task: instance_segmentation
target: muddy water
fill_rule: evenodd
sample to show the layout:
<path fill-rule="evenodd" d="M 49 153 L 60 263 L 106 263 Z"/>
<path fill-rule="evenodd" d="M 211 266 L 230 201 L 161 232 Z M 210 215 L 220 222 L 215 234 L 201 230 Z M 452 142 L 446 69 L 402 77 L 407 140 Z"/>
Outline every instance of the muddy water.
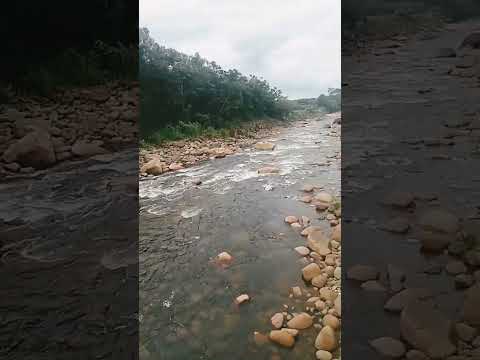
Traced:
<path fill-rule="evenodd" d="M 265 152 L 248 149 L 223 159 L 212 160 L 195 167 L 157 177 L 148 178 L 140 182 L 140 331 L 142 359 L 268 359 L 274 353 L 289 359 L 314 359 L 313 339 L 314 333 L 304 332 L 293 350 L 282 350 L 270 344 L 259 346 L 253 342 L 253 331 L 270 331 L 269 319 L 272 314 L 281 310 L 283 304 L 295 305 L 288 297 L 289 288 L 294 285 L 301 285 L 299 256 L 292 249 L 305 241 L 282 221 L 286 215 L 307 215 L 320 225 L 318 212 L 297 200 L 302 194 L 298 191 L 304 183 L 317 184 L 338 197 L 340 188 L 339 134 L 328 127 L 333 118 L 324 117 L 298 123 L 281 131 L 279 135 L 267 140 L 276 144 L 276 150 Z M 234 265 L 224 270 L 217 268 L 209 261 L 221 251 L 227 251 L 235 257 Z M 268 165 L 277 166 L 281 170 L 279 175 L 257 175 L 257 169 Z M 245 292 L 252 297 L 251 302 L 240 306 L 234 305 L 234 298 Z M 193 185 L 199 180 L 203 183 L 199 186 Z"/>

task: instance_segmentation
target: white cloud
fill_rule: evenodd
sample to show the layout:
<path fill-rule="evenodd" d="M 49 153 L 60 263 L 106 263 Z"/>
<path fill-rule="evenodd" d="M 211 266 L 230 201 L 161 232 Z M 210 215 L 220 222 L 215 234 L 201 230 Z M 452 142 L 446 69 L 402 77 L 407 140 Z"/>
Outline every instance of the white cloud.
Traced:
<path fill-rule="evenodd" d="M 245 0 L 241 1 L 211 0 L 184 0 L 176 2 L 161 0 L 140 0 L 140 26 L 149 27 L 152 37 L 159 43 L 191 55 L 198 51 L 201 56 L 216 62 L 226 69 L 235 68 L 245 74 L 255 74 L 264 78 L 271 84 L 278 87 L 291 98 L 315 97 L 324 92 L 330 87 L 339 87 L 341 76 L 340 54 L 341 48 L 341 0 Z"/>

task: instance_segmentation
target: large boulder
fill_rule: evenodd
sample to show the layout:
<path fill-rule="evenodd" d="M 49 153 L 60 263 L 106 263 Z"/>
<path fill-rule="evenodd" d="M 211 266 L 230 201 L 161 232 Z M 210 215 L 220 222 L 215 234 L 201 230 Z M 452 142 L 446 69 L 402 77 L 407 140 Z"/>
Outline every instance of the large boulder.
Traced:
<path fill-rule="evenodd" d="M 8 163 L 16 162 L 25 167 L 32 167 L 36 169 L 42 169 L 52 165 L 56 162 L 56 159 L 53 144 L 49 133 L 41 129 L 37 129 L 29 133 L 13 144 L 9 146 L 3 155 L 3 160 Z"/>
<path fill-rule="evenodd" d="M 329 239 L 324 235 L 322 231 L 318 230 L 317 230 L 310 232 L 307 238 L 307 244 L 310 249 L 319 254 L 323 256 L 325 256 L 331 253 L 330 244 L 330 239 Z"/>
<path fill-rule="evenodd" d="M 403 310 L 400 317 L 401 336 L 414 348 L 423 352 L 433 359 L 441 359 L 446 358 L 454 353 L 456 349 L 451 340 L 450 336 L 452 329 L 452 322 L 444 317 L 442 313 L 427 303 L 419 301 L 409 303 Z"/>

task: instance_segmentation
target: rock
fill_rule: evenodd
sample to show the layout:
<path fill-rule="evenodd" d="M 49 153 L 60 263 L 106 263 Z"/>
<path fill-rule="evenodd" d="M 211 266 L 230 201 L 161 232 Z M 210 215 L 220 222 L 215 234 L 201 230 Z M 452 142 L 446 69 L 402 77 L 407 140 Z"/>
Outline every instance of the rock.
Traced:
<path fill-rule="evenodd" d="M 233 262 L 233 258 L 229 253 L 225 252 L 221 252 L 221 253 L 217 255 L 215 259 L 218 264 L 221 265 L 229 265 Z"/>
<path fill-rule="evenodd" d="M 328 314 L 323 317 L 322 322 L 324 326 L 329 326 L 334 330 L 338 330 L 340 327 L 340 322 L 338 318 L 330 314 Z"/>
<path fill-rule="evenodd" d="M 169 170 L 168 169 L 166 165 L 166 164 L 162 162 L 157 159 L 153 159 L 146 163 L 142 166 L 140 172 L 145 173 L 152 175 L 156 175 L 154 176 L 160 175 Z"/>
<path fill-rule="evenodd" d="M 466 36 L 462 42 L 459 47 L 461 49 L 468 47 L 475 49 L 478 49 L 480 45 L 480 31 L 474 31 Z"/>
<path fill-rule="evenodd" d="M 301 203 L 302 202 L 307 203 L 311 203 L 313 198 L 311 195 L 307 195 L 300 198 Z"/>
<path fill-rule="evenodd" d="M 301 232 L 302 237 L 303 236 L 307 236 L 311 233 L 315 231 L 322 231 L 322 228 L 318 226 L 310 226 L 306 228 Z"/>
<path fill-rule="evenodd" d="M 479 309 L 480 299 L 480 284 L 477 284 L 472 287 L 466 291 L 464 302 L 462 310 L 462 317 L 463 321 L 469 325 L 476 327 L 480 327 L 480 313 Z"/>
<path fill-rule="evenodd" d="M 334 308 L 337 314 L 341 317 L 341 297 L 339 296 L 335 299 L 334 304 Z"/>
<path fill-rule="evenodd" d="M 326 237 L 325 236 L 322 231 L 317 230 L 309 233 L 307 239 L 307 245 L 310 249 L 319 254 L 323 256 L 325 256 L 331 253 L 330 244 L 330 240 Z"/>
<path fill-rule="evenodd" d="M 12 172 L 18 172 L 20 169 L 20 165 L 18 163 L 12 162 L 13 163 L 8 163 L 3 165 L 5 169 L 6 169 Z"/>
<path fill-rule="evenodd" d="M 302 216 L 300 220 L 301 221 L 299 221 L 302 226 L 306 227 L 310 224 L 311 220 L 306 216 Z"/>
<path fill-rule="evenodd" d="M 332 360 L 333 357 L 331 353 L 327 351 L 322 350 L 318 350 L 315 354 L 317 360 Z"/>
<path fill-rule="evenodd" d="M 312 326 L 313 324 L 313 319 L 309 314 L 305 313 L 300 313 L 287 322 L 287 325 L 289 328 L 301 330 L 306 329 Z"/>
<path fill-rule="evenodd" d="M 445 268 L 447 273 L 451 274 L 452 275 L 456 275 L 464 273 L 468 270 L 467 269 L 465 265 L 462 261 L 454 260 L 456 261 L 451 261 L 447 264 Z"/>
<path fill-rule="evenodd" d="M 293 229 L 298 230 L 299 230 L 303 229 L 303 227 L 300 223 L 296 222 L 291 224 L 290 224 Z"/>
<path fill-rule="evenodd" d="M 455 332 L 458 338 L 463 341 L 467 342 L 471 342 L 476 336 L 477 335 L 477 331 L 475 328 L 468 325 L 464 323 L 457 323 L 455 326 Z"/>
<path fill-rule="evenodd" d="M 355 265 L 348 269 L 346 273 L 347 279 L 355 280 L 364 282 L 370 280 L 376 280 L 379 274 L 377 270 L 372 266 L 364 265 Z"/>
<path fill-rule="evenodd" d="M 331 240 L 339 242 L 341 242 L 341 224 L 338 225 L 333 228 L 331 239 Z"/>
<path fill-rule="evenodd" d="M 239 295 L 236 299 L 237 300 L 235 300 L 237 304 L 241 304 L 250 300 L 250 299 L 249 295 L 245 294 L 241 294 L 243 295 Z"/>
<path fill-rule="evenodd" d="M 409 288 L 401 291 L 390 298 L 386 303 L 384 307 L 385 310 L 393 312 L 400 312 L 410 303 L 415 301 L 420 300 L 426 299 L 432 296 L 432 294 L 429 289 L 423 288 Z"/>
<path fill-rule="evenodd" d="M 265 344 L 268 343 L 268 336 L 265 335 L 259 332 L 255 331 L 254 334 L 254 341 L 256 345 L 260 346 Z"/>
<path fill-rule="evenodd" d="M 296 216 L 287 216 L 284 221 L 289 224 L 298 223 L 299 220 L 298 219 Z"/>
<path fill-rule="evenodd" d="M 75 156 L 86 157 L 107 153 L 107 150 L 102 147 L 102 142 L 96 141 L 90 142 L 83 140 L 77 140 L 73 145 L 71 151 Z"/>
<path fill-rule="evenodd" d="M 311 263 L 302 269 L 302 275 L 305 281 L 310 281 L 317 276 L 321 274 L 321 270 L 319 266 L 315 263 Z"/>
<path fill-rule="evenodd" d="M 284 347 L 288 347 L 289 348 L 293 347 L 295 340 L 293 336 L 286 331 L 278 330 L 272 330 L 269 335 L 270 340 Z"/>
<path fill-rule="evenodd" d="M 463 289 L 468 288 L 474 284 L 475 280 L 473 276 L 469 274 L 460 274 L 455 276 L 455 284 L 456 288 L 461 289 Z"/>
<path fill-rule="evenodd" d="M 420 226 L 426 231 L 443 233 L 452 234 L 456 233 L 459 229 L 459 223 L 458 218 L 454 215 L 444 210 L 438 209 L 432 209 L 422 214 L 419 219 L 418 224 Z"/>
<path fill-rule="evenodd" d="M 414 201 L 414 196 L 413 194 L 409 192 L 396 191 L 387 195 L 383 201 L 384 204 L 387 205 L 395 207 L 405 208 L 411 205 Z"/>
<path fill-rule="evenodd" d="M 337 266 L 334 271 L 334 277 L 338 280 L 342 279 L 341 278 L 341 267 L 339 266 Z"/>
<path fill-rule="evenodd" d="M 255 145 L 255 149 L 260 150 L 274 150 L 275 146 L 274 144 L 266 142 L 260 142 L 256 144 Z"/>
<path fill-rule="evenodd" d="M 393 233 L 404 234 L 409 230 L 410 226 L 407 219 L 401 217 L 397 217 L 390 220 L 382 227 L 384 231 L 385 230 Z"/>
<path fill-rule="evenodd" d="M 258 168 L 258 173 L 261 174 L 277 174 L 281 171 L 277 168 L 272 166 L 267 166 L 269 167 L 263 167 L 259 169 Z"/>
<path fill-rule="evenodd" d="M 400 358 L 405 354 L 406 350 L 405 345 L 400 341 L 396 339 L 388 337 L 381 337 L 370 342 L 370 345 L 382 356 L 390 358 Z"/>
<path fill-rule="evenodd" d="M 172 163 L 169 165 L 169 169 L 172 171 L 177 171 L 182 169 L 185 167 L 180 163 Z"/>
<path fill-rule="evenodd" d="M 447 58 L 456 57 L 456 51 L 452 48 L 442 48 L 438 49 L 436 56 L 438 58 Z"/>
<path fill-rule="evenodd" d="M 313 185 L 305 185 L 302 187 L 302 191 L 309 193 L 313 192 L 315 188 Z"/>
<path fill-rule="evenodd" d="M 302 256 L 306 256 L 309 255 L 310 251 L 307 247 L 303 246 L 299 246 L 294 249 L 298 254 Z"/>
<path fill-rule="evenodd" d="M 337 341 L 334 330 L 329 326 L 324 326 L 320 331 L 315 341 L 315 347 L 319 350 L 329 351 L 330 352 L 336 349 L 338 344 Z"/>
<path fill-rule="evenodd" d="M 295 329 L 285 328 L 283 328 L 279 330 L 284 331 L 285 331 L 291 335 L 295 337 L 298 336 L 299 332 L 299 330 Z"/>
<path fill-rule="evenodd" d="M 292 287 L 292 293 L 295 298 L 298 298 L 302 296 L 302 291 L 300 287 L 296 286 L 297 287 Z"/>
<path fill-rule="evenodd" d="M 421 231 L 415 236 L 420 240 L 423 251 L 428 252 L 436 253 L 442 251 L 449 246 L 449 245 L 454 239 L 453 234 L 448 234 L 436 232 L 428 231 Z"/>
<path fill-rule="evenodd" d="M 385 292 L 386 290 L 386 288 L 376 280 L 370 280 L 361 284 L 361 288 L 367 291 L 381 292 Z"/>
<path fill-rule="evenodd" d="M 35 169 L 43 169 L 53 165 L 56 161 L 53 145 L 49 134 L 45 131 L 41 129 L 38 129 L 29 133 L 16 142 L 10 145 L 5 151 L 3 155 L 3 160 L 8 163 L 17 162 L 23 167 L 31 167 Z"/>
<path fill-rule="evenodd" d="M 387 276 L 389 281 L 390 287 L 390 288 L 393 292 L 397 292 L 403 289 L 403 283 L 405 279 L 405 273 L 401 270 L 393 265 L 389 264 L 387 266 Z"/>
<path fill-rule="evenodd" d="M 440 358 L 444 358 L 452 354 L 456 351 L 456 347 L 452 343 L 450 339 L 450 334 L 452 327 L 451 321 L 445 318 L 442 313 L 435 309 L 429 304 L 418 301 L 415 301 L 408 304 L 402 311 L 400 321 L 401 335 L 411 346 L 423 352 L 430 357 L 435 359 Z"/>
<path fill-rule="evenodd" d="M 333 199 L 332 195 L 326 192 L 320 192 L 314 196 L 314 200 L 318 202 L 323 203 L 330 205 L 333 201 Z"/>
<path fill-rule="evenodd" d="M 284 315 L 281 313 L 275 313 L 271 318 L 271 323 L 274 328 L 279 329 L 283 326 L 284 319 Z"/>
<path fill-rule="evenodd" d="M 409 360 L 430 360 L 430 358 L 422 352 L 414 349 L 410 350 L 406 353 L 406 359 Z"/>
<path fill-rule="evenodd" d="M 311 282 L 312 286 L 316 286 L 314 287 L 320 288 L 324 287 L 327 281 L 327 278 L 323 273 L 312 278 Z"/>

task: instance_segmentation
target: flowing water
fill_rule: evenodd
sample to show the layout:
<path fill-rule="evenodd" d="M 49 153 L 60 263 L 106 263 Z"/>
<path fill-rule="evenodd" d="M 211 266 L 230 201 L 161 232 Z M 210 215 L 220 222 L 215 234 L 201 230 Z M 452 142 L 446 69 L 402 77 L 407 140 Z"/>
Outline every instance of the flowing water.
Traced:
<path fill-rule="evenodd" d="M 315 330 L 303 331 L 294 350 L 282 350 L 270 344 L 259 346 L 253 342 L 253 331 L 267 333 L 270 329 L 270 315 L 281 310 L 283 304 L 296 305 L 288 296 L 290 286 L 301 285 L 300 269 L 302 265 L 293 248 L 304 244 L 304 239 L 283 222 L 287 215 L 307 215 L 318 226 L 320 214 L 297 199 L 303 194 L 299 190 L 305 184 L 314 184 L 339 197 L 340 189 L 340 134 L 329 126 L 333 118 L 328 116 L 295 123 L 270 139 L 276 146 L 273 151 L 260 151 L 248 149 L 222 159 L 208 161 L 191 168 L 141 180 L 139 185 L 140 203 L 140 341 L 142 359 L 268 359 L 272 354 L 283 359 L 288 351 L 291 359 L 314 359 L 313 339 Z M 211 260 L 221 251 L 228 251 L 234 258 L 233 265 L 225 269 L 216 268 Z M 258 168 L 269 165 L 280 168 L 278 175 L 258 175 Z M 252 301 L 238 306 L 234 305 L 234 298 L 243 293 L 249 294 Z"/>

